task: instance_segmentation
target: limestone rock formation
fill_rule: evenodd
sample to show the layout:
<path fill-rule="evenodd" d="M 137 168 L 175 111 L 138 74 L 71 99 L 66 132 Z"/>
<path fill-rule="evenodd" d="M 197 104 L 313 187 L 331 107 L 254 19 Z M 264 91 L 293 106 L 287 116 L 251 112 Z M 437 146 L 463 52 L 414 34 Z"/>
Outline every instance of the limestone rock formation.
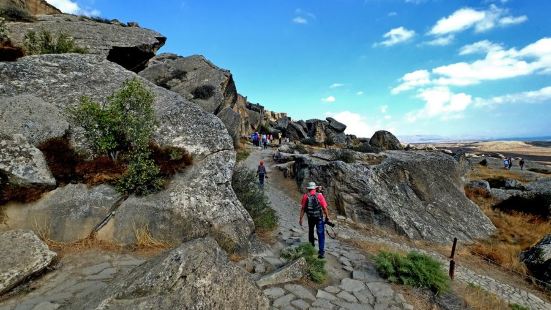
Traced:
<path fill-rule="evenodd" d="M 47 164 L 42 153 L 35 147 L 27 142 L 24 136 L 20 134 L 16 134 L 9 136 L 0 134 L 0 185 L 5 182 L 14 186 L 24 187 L 35 186 L 55 186 L 56 182 L 48 168 Z"/>
<path fill-rule="evenodd" d="M 541 240 L 535 245 L 529 249 L 521 253 L 521 259 L 526 265 L 533 275 L 538 278 L 542 281 L 549 283 L 551 282 L 551 234 L 548 234 Z"/>
<path fill-rule="evenodd" d="M 30 276 L 43 270 L 50 265 L 53 260 L 57 255 L 48 249 L 47 245 L 42 242 L 35 234 L 29 231 L 14 230 L 0 233 L 0 295 L 11 289 Z"/>
<path fill-rule="evenodd" d="M 137 72 L 143 68 L 149 59 L 155 56 L 156 51 L 164 45 L 166 38 L 157 32 L 137 27 L 126 27 L 119 25 L 96 22 L 84 17 L 62 14 L 56 15 L 45 15 L 37 16 L 36 21 L 32 23 L 18 22 L 9 22 L 7 25 L 11 41 L 16 45 L 22 46 L 23 44 L 25 35 L 31 30 L 36 31 L 43 29 L 48 31 L 53 34 L 60 33 L 64 33 L 69 35 L 74 38 L 77 45 L 87 49 L 89 53 L 99 55 L 109 60 L 119 64 L 129 70 Z"/>
<path fill-rule="evenodd" d="M 338 133 L 340 133 L 344 132 L 347 126 L 344 124 L 340 122 L 339 122 L 333 118 L 329 117 L 326 118 L 328 125 Z"/>
<path fill-rule="evenodd" d="M 260 290 L 243 270 L 229 262 L 225 252 L 221 250 L 212 238 L 204 238 L 188 242 L 173 250 L 147 262 L 133 269 L 129 274 L 114 281 L 109 287 L 91 295 L 87 299 L 70 306 L 70 309 L 218 309 L 269 309 L 269 301 Z"/>
<path fill-rule="evenodd" d="M 49 239 L 59 242 L 72 242 L 89 237 L 94 228 L 107 218 L 115 205 L 121 197 L 111 186 L 101 185 L 94 187 L 89 187 L 83 184 L 69 184 L 48 193 L 38 201 L 27 205 L 12 204 L 7 206 L 4 211 L 7 218 L 5 223 L 8 227 L 18 229 L 37 229 L 46 234 Z"/>
<path fill-rule="evenodd" d="M 231 177 L 235 160 L 235 154 L 230 136 L 220 120 L 177 94 L 141 79 L 155 94 L 154 110 L 159 124 L 153 138 L 160 146 L 174 146 L 184 148 L 193 156 L 194 164 L 172 180 L 168 189 L 158 194 L 160 200 L 153 200 L 149 197 L 132 197 L 121 206 L 121 211 L 99 233 L 110 240 L 117 241 L 121 239 L 128 240 L 123 233 L 120 238 L 116 235 L 119 225 L 130 225 L 133 221 L 143 226 L 137 228 L 147 228 L 153 238 L 161 239 L 169 236 L 169 241 L 182 240 L 197 234 L 211 234 L 227 249 L 232 249 L 239 245 L 245 248 L 253 228 L 253 222 L 235 196 L 231 187 Z M 63 54 L 25 57 L 14 63 L 0 63 L 0 103 L 22 95 L 38 98 L 46 104 L 64 112 L 67 108 L 76 106 L 83 95 L 97 101 L 103 101 L 130 78 L 140 78 L 131 72 L 96 55 Z M 87 150 L 78 134 L 78 124 L 72 124 L 71 140 L 80 152 Z M 169 216 L 156 218 L 144 216 L 139 210 L 147 210 L 151 204 Z M 135 207 L 135 212 L 122 212 L 127 204 Z M 181 229 L 170 230 L 166 227 L 180 227 Z M 193 231 L 181 230 L 185 227 L 193 228 Z M 215 197 L 211 193 L 222 193 Z"/>
<path fill-rule="evenodd" d="M 330 203 L 336 207 L 339 213 L 359 222 L 372 224 L 391 229 L 412 239 L 424 239 L 437 242 L 447 242 L 456 237 L 461 240 L 469 240 L 488 236 L 495 230 L 494 226 L 475 204 L 465 197 L 463 191 L 461 167 L 452 157 L 441 153 L 421 152 L 390 151 L 381 154 L 376 161 L 347 164 L 341 161 L 329 162 L 303 156 L 295 158 L 295 173 L 297 180 L 302 188 L 309 180 L 323 185 L 326 190 Z"/>
<path fill-rule="evenodd" d="M 396 137 L 391 133 L 387 131 L 382 130 L 374 133 L 369 142 L 371 146 L 378 148 L 382 150 L 399 150 L 403 149 L 402 145 Z"/>
<path fill-rule="evenodd" d="M 43 0 L 0 0 L 0 8 L 5 7 L 13 7 L 23 9 L 27 11 L 32 15 L 46 15 L 61 14 L 61 11 Z"/>

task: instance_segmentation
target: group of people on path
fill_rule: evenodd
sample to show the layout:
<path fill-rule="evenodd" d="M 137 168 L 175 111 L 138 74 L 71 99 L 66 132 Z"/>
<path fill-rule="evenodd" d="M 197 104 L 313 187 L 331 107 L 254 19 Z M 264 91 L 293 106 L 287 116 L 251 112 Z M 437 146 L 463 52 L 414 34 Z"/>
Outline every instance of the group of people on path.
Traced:
<path fill-rule="evenodd" d="M 512 157 L 508 157 L 503 160 L 503 164 L 505 169 L 510 170 L 513 166 L 513 159 Z M 519 167 L 523 170 L 525 163 L 524 159 L 522 157 L 519 162 Z"/>
<path fill-rule="evenodd" d="M 325 224 L 329 222 L 328 206 L 324 196 L 321 192 L 321 186 L 317 186 L 315 182 L 309 182 L 306 188 L 307 192 L 302 197 L 300 204 L 299 226 L 303 226 L 304 215 L 307 215 L 308 229 L 308 238 L 311 245 L 315 247 L 315 233 L 317 234 L 318 246 L 318 258 L 325 258 Z M 260 160 L 257 170 L 257 175 L 259 179 L 259 186 L 263 191 L 265 178 L 268 178 L 265 164 L 263 160 Z"/>
<path fill-rule="evenodd" d="M 274 140 L 277 136 L 278 142 L 278 144 L 281 144 L 282 133 L 278 133 L 274 138 L 274 135 L 270 134 L 261 134 L 257 132 L 255 132 L 251 134 L 251 138 L 253 145 L 267 149 L 267 146 L 274 143 Z"/>

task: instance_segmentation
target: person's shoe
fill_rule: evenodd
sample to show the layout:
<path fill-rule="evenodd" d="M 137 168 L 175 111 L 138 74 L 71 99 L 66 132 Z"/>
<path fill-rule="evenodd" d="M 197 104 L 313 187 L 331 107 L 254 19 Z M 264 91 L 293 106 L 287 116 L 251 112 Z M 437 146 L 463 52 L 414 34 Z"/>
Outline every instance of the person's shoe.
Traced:
<path fill-rule="evenodd" d="M 318 258 L 320 259 L 324 259 L 325 258 L 323 254 L 318 254 Z"/>

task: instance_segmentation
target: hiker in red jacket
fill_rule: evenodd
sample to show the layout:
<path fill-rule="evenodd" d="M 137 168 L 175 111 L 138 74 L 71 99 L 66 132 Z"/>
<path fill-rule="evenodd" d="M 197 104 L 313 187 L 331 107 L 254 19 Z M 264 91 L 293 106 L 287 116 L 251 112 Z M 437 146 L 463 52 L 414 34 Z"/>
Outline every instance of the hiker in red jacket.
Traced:
<path fill-rule="evenodd" d="M 304 214 L 306 213 L 308 220 L 308 224 L 309 232 L 308 230 L 309 242 L 315 247 L 314 228 L 316 228 L 319 249 L 318 254 L 318 258 L 324 258 L 325 250 L 324 252 L 325 238 L 325 228 L 324 223 L 329 219 L 326 201 L 322 193 L 318 193 L 317 190 L 318 186 L 316 186 L 315 182 L 309 182 L 307 187 L 308 193 L 304 194 L 301 201 L 301 207 L 299 223 L 302 226 Z M 325 216 L 325 222 L 324 219 L 324 214 Z"/>

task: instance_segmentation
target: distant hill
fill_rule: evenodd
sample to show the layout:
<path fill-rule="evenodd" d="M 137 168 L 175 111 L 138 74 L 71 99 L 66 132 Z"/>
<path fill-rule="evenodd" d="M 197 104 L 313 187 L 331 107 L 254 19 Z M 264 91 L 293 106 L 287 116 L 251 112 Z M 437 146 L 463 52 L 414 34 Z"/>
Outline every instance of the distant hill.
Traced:
<path fill-rule="evenodd" d="M 43 0 L 0 0 L 0 8 L 5 7 L 14 7 L 24 9 L 28 11 L 32 15 L 46 15 L 61 14 L 62 12 L 58 9 Z"/>

